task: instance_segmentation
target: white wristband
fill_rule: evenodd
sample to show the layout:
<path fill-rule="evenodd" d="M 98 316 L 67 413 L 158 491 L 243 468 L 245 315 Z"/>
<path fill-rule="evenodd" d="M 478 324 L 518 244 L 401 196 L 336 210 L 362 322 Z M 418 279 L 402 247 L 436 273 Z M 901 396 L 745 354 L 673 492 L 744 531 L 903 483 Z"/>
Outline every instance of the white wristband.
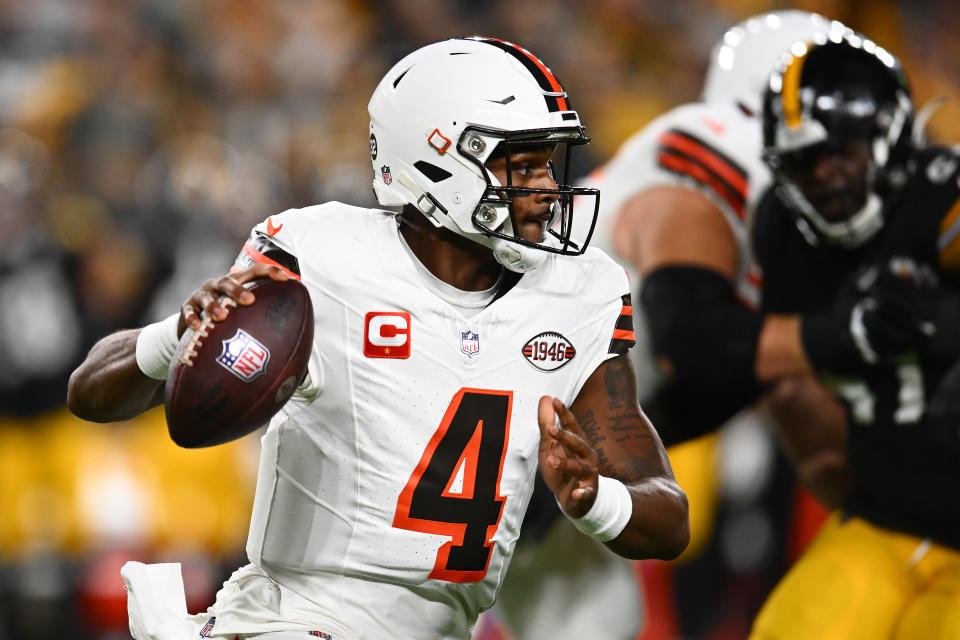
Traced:
<path fill-rule="evenodd" d="M 166 380 L 170 363 L 176 353 L 179 343 L 177 332 L 180 314 L 176 313 L 161 321 L 148 325 L 141 330 L 136 343 L 136 361 L 141 371 L 149 377 L 158 380 Z"/>
<path fill-rule="evenodd" d="M 616 479 L 600 475 L 598 479 L 598 487 L 596 499 L 588 512 L 579 518 L 568 517 L 581 532 L 602 542 L 606 542 L 615 538 L 621 533 L 626 526 L 632 514 L 633 506 L 632 498 L 628 489 L 623 483 Z"/>

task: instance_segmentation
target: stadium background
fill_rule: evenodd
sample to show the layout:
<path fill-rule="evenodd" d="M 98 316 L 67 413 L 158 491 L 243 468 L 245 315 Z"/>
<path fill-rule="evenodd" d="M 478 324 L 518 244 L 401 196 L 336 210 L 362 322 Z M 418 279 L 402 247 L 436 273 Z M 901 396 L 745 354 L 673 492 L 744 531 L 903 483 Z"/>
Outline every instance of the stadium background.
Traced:
<path fill-rule="evenodd" d="M 621 140 L 671 105 L 696 99 L 710 47 L 728 26 L 755 12 L 789 6 L 823 12 L 861 30 L 903 58 L 920 104 L 940 95 L 957 97 L 960 16 L 951 0 L 766 2 L 758 0 L 433 1 L 429 0 L 30 0 L 0 0 L 0 640 L 72 637 L 78 640 L 128 637 L 119 567 L 127 559 L 183 561 L 191 610 L 202 608 L 228 573 L 241 563 L 258 454 L 256 437 L 202 452 L 177 449 L 167 438 L 160 410 L 128 423 L 97 425 L 75 419 L 63 408 L 67 376 L 97 338 L 115 329 L 140 325 L 172 312 L 197 284 L 228 269 L 250 227 L 274 211 L 332 199 L 372 205 L 365 102 L 390 63 L 421 44 L 453 35 L 490 34 L 520 43 L 544 58 L 563 79 L 595 142 L 578 169 L 583 175 L 612 154 Z M 954 100 L 931 119 L 931 136 L 951 142 L 960 138 L 960 113 Z M 742 626 L 713 632 L 712 638 L 735 638 Z"/>

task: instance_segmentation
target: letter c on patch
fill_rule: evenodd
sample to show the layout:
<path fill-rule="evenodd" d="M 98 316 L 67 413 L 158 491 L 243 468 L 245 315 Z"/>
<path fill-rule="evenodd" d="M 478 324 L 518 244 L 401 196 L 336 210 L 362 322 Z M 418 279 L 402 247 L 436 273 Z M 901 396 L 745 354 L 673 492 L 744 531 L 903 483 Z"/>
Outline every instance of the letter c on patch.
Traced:
<path fill-rule="evenodd" d="M 410 316 L 408 312 L 368 312 L 365 317 L 364 344 L 364 355 L 371 358 L 408 358 L 410 354 L 411 326 Z"/>

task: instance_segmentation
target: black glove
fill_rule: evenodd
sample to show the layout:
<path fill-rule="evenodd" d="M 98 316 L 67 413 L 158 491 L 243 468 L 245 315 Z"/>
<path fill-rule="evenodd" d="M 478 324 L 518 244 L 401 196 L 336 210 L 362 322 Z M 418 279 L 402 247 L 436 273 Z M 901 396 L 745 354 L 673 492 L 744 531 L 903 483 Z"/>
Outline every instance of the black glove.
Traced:
<path fill-rule="evenodd" d="M 960 458 L 960 361 L 954 364 L 941 381 L 940 385 L 934 393 L 928 406 L 926 414 L 926 419 L 941 444 Z"/>
<path fill-rule="evenodd" d="M 934 319 L 937 282 L 935 272 L 927 266 L 919 266 L 909 258 L 895 257 L 883 264 L 865 267 L 843 286 L 830 311 L 803 316 L 801 331 L 805 352 L 815 368 L 842 372 L 895 361 L 908 352 L 922 347 L 935 333 Z"/>

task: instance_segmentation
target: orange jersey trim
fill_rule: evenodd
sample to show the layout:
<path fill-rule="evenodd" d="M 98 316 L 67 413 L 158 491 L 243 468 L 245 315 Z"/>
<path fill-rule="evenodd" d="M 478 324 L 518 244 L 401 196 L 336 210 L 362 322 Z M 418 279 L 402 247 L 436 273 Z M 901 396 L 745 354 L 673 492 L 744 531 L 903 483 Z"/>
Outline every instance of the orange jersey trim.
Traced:
<path fill-rule="evenodd" d="M 730 206 L 739 219 L 745 219 L 745 207 L 742 200 L 731 192 L 731 187 L 709 172 L 699 164 L 679 156 L 674 156 L 661 152 L 658 158 L 659 163 L 666 168 L 678 173 L 689 176 L 701 184 L 709 188 L 719 197 Z"/>
<path fill-rule="evenodd" d="M 747 188 L 747 182 L 743 174 L 731 166 L 729 162 L 717 155 L 714 151 L 690 138 L 668 131 L 660 136 L 659 141 L 662 145 L 674 148 L 694 158 L 723 179 L 739 198 L 746 200 Z"/>
<path fill-rule="evenodd" d="M 242 251 L 255 262 L 263 264 L 273 265 L 278 267 L 290 277 L 300 281 L 302 277 L 275 261 L 267 257 L 255 249 L 249 241 L 244 244 Z M 230 270 L 231 274 L 242 269 L 238 266 L 234 265 Z"/>
<path fill-rule="evenodd" d="M 939 225 L 939 242 L 938 263 L 945 271 L 952 272 L 960 271 L 960 200 L 957 200 Z"/>

